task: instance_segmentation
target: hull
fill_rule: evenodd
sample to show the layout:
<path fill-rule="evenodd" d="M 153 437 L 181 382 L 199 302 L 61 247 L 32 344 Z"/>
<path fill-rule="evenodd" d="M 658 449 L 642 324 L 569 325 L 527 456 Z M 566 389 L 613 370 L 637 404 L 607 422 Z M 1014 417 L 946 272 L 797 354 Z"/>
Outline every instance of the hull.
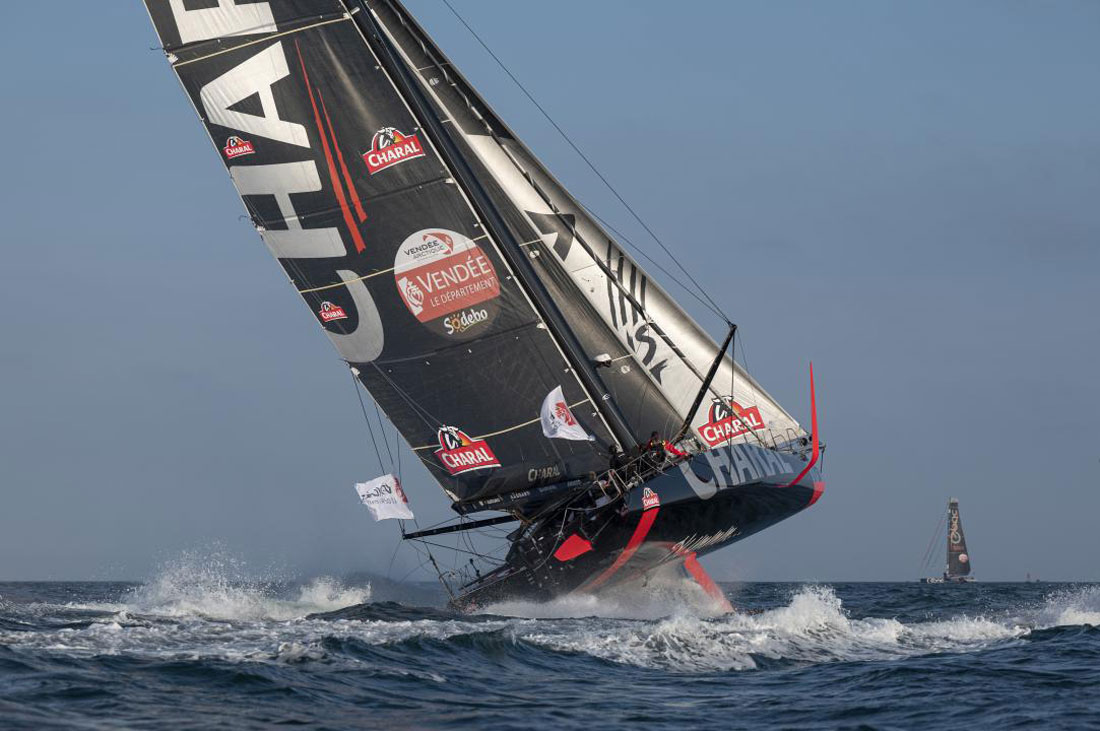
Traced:
<path fill-rule="evenodd" d="M 975 578 L 968 576 L 945 576 L 943 577 L 926 577 L 921 579 L 919 583 L 932 584 L 966 584 L 975 582 Z"/>
<path fill-rule="evenodd" d="M 572 593 L 597 593 L 615 585 L 642 579 L 663 567 L 681 563 L 712 594 L 715 589 L 695 559 L 756 533 L 814 504 L 825 488 L 816 469 L 793 481 L 806 467 L 804 456 L 780 453 L 750 445 L 738 445 L 703 453 L 636 486 L 614 501 L 588 508 L 554 512 L 515 540 L 503 566 L 468 586 L 452 605 L 469 612 L 506 599 L 518 598 L 541 601 Z"/>

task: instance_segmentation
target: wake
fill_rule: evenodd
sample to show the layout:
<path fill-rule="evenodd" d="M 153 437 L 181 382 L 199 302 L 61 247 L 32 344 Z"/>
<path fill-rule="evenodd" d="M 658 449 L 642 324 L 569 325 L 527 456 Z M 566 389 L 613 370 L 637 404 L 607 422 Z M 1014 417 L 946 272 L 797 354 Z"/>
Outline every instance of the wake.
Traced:
<path fill-rule="evenodd" d="M 422 652 L 443 652 L 457 660 L 468 654 L 539 652 L 679 673 L 742 671 L 786 665 L 893 660 L 947 653 L 971 653 L 1025 643 L 1036 630 L 1079 625 L 1100 625 L 1100 585 L 1059 589 L 1030 606 L 925 621 L 853 615 L 828 585 L 795 588 L 781 605 L 756 613 L 725 614 L 692 581 L 664 581 L 602 595 L 564 597 L 548 603 L 506 602 L 489 607 L 478 617 L 388 603 L 372 604 L 370 586 L 348 586 L 329 576 L 293 584 L 246 579 L 237 563 L 219 558 L 187 556 L 164 567 L 155 578 L 121 596 L 114 604 L 0 605 L 0 645 L 77 656 L 117 655 L 144 658 L 293 663 L 327 662 L 362 663 L 375 652 L 398 651 L 406 660 L 389 668 L 395 673 L 411 672 L 414 665 L 434 662 Z"/>

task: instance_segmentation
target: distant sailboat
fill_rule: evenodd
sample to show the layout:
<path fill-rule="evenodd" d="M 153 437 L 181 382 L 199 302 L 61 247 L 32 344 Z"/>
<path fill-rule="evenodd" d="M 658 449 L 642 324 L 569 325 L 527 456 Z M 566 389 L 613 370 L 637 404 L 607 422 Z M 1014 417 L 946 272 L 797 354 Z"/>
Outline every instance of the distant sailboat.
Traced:
<path fill-rule="evenodd" d="M 959 512 L 958 499 L 952 498 L 948 502 L 947 516 L 947 556 L 946 569 L 941 577 L 928 577 L 920 579 L 922 583 L 967 583 L 975 581 L 971 574 L 971 562 L 964 535 Z M 933 538 L 933 545 L 940 530 L 939 527 Z"/>

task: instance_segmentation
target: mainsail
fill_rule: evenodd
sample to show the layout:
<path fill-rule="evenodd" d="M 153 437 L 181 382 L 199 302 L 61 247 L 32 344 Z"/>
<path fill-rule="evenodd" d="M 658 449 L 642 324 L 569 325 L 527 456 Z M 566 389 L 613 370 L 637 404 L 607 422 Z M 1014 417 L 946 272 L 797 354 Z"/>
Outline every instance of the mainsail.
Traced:
<path fill-rule="evenodd" d="M 256 228 L 338 352 L 461 511 L 503 505 L 503 499 L 526 499 L 606 468 L 609 445 L 631 446 L 655 429 L 669 435 L 684 419 L 718 347 L 617 245 L 488 108 L 396 1 L 278 0 L 264 2 L 145 0 L 166 54 L 219 152 Z M 729 358 L 724 361 L 712 388 L 710 403 L 692 422 L 701 439 L 712 446 L 738 439 L 785 443 L 803 434 L 797 423 Z M 540 409 L 546 394 L 560 385 L 566 405 L 593 441 L 548 439 L 540 426 Z M 610 355 L 610 368 L 595 367 L 603 354 Z"/>
<path fill-rule="evenodd" d="M 958 499 L 952 498 L 949 502 L 948 508 L 947 537 L 947 577 L 958 577 L 970 575 L 971 565 L 959 512 Z"/>
<path fill-rule="evenodd" d="M 591 330 L 588 348 L 611 353 L 621 379 L 616 395 L 626 413 L 646 422 L 640 429 L 656 428 L 667 434 L 682 423 L 703 384 L 703 375 L 717 354 L 717 344 L 613 239 L 506 126 L 397 0 L 373 0 L 367 3 L 411 67 L 417 69 L 423 88 L 432 96 L 439 113 L 453 122 L 450 128 L 491 181 L 495 203 L 510 214 L 510 224 L 538 241 L 533 247 L 538 275 L 557 293 L 558 301 L 568 302 L 575 319 Z M 789 442 L 805 434 L 796 421 L 731 358 L 724 358 L 710 388 L 709 408 L 698 410 L 691 422 L 701 440 L 711 447 L 734 441 L 762 441 L 772 446 Z"/>

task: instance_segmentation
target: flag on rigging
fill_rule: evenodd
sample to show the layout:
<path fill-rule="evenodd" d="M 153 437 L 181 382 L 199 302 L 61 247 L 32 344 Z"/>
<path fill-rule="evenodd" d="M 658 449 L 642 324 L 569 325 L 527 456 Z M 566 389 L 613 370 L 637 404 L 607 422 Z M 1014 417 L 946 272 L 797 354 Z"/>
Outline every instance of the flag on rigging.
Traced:
<path fill-rule="evenodd" d="M 407 499 L 401 487 L 400 482 L 395 476 L 388 474 L 373 480 L 355 485 L 356 490 L 362 502 L 370 511 L 374 520 L 379 521 L 387 519 L 414 519 L 414 515 L 409 507 Z"/>
<path fill-rule="evenodd" d="M 584 441 L 594 440 L 577 421 L 566 402 L 560 384 L 546 396 L 542 405 L 540 418 L 543 432 L 546 437 L 571 440 Z"/>

